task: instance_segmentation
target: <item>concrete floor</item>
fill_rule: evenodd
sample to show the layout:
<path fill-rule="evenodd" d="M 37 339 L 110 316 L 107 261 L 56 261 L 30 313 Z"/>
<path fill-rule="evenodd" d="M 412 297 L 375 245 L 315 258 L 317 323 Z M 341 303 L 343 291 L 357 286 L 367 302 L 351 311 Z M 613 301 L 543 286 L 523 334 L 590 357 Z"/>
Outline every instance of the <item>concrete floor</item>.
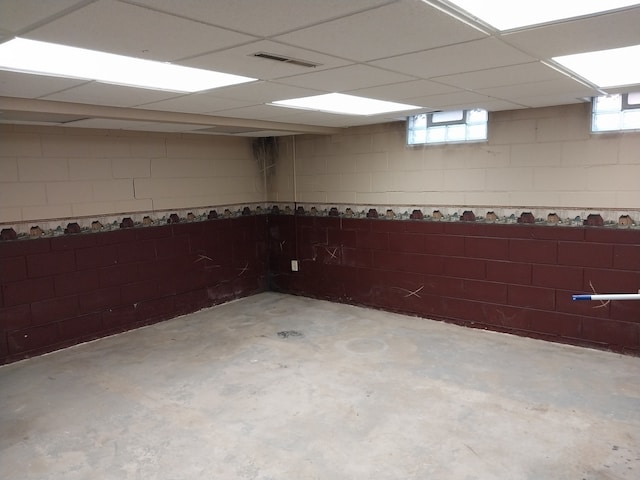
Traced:
<path fill-rule="evenodd" d="M 0 368 L 0 477 L 4 479 L 265 479 L 640 479 L 640 359 L 455 326 L 426 320 L 281 294 L 265 293 L 176 319 Z"/>

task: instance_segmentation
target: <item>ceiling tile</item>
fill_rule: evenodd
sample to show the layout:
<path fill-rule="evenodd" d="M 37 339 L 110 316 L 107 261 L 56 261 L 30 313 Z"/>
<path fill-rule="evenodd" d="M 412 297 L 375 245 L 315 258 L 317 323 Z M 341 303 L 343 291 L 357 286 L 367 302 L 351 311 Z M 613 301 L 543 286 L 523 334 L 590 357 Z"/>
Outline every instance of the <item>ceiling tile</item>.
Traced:
<path fill-rule="evenodd" d="M 173 122 L 176 116 L 162 117 L 162 111 L 324 126 L 343 127 L 397 120 L 414 111 L 367 116 L 348 116 L 270 106 L 270 102 L 333 92 L 339 92 L 422 106 L 414 112 L 482 107 L 491 111 L 574 103 L 597 92 L 544 64 L 553 56 L 640 43 L 640 6 L 615 12 L 495 34 L 490 36 L 432 6 L 448 4 L 443 0 L 161 0 L 0 0 L 0 42 L 18 33 L 27 37 L 250 76 L 258 81 L 188 95 L 57 78 L 0 71 L 0 94 L 36 103 L 41 98 L 78 103 L 142 108 Z M 148 122 L 113 122 L 85 122 L 84 126 L 175 131 L 191 131 L 202 126 L 179 126 Z M 322 64 L 312 69 L 253 57 L 259 51 Z M 210 134 L 255 135 L 265 130 L 238 130 L 234 127 Z M 27 116 L 11 120 L 25 122 L 43 120 Z"/>
<path fill-rule="evenodd" d="M 361 88 L 344 92 L 354 95 L 390 101 L 398 101 L 413 97 L 451 93 L 459 90 L 458 88 L 427 80 L 416 80 L 412 81 L 404 82 L 368 88 Z"/>
<path fill-rule="evenodd" d="M 230 109 L 217 112 L 217 115 L 226 117 L 262 120 L 272 120 L 270 119 L 281 122 L 280 118 L 283 114 L 283 108 L 269 105 L 252 105 L 254 106 Z"/>
<path fill-rule="evenodd" d="M 283 77 L 347 65 L 348 61 L 304 49 L 294 47 L 271 41 L 264 40 L 204 55 L 195 57 L 177 63 L 194 67 L 221 71 L 265 80 Z M 306 67 L 257 57 L 253 54 L 262 52 L 274 54 L 318 64 L 316 67 Z"/>
<path fill-rule="evenodd" d="M 32 112 L 12 111 L 2 110 L 0 113 L 0 120 L 3 123 L 17 123 L 40 124 L 48 125 L 55 124 L 63 124 L 67 122 L 75 121 L 86 118 L 81 115 L 68 114 L 50 113 Z"/>
<path fill-rule="evenodd" d="M 490 69 L 437 77 L 433 80 L 465 89 L 474 90 L 484 88 L 496 87 L 510 85 L 515 85 L 523 82 L 527 83 L 564 78 L 567 78 L 562 73 L 540 62 L 533 62 L 529 63 Z"/>
<path fill-rule="evenodd" d="M 318 51 L 359 61 L 367 61 L 450 44 L 458 43 L 485 37 L 483 33 L 420 1 L 414 0 L 395 3 L 277 37 L 279 41 L 302 46 Z"/>
<path fill-rule="evenodd" d="M 539 58 L 546 58 L 584 52 L 603 50 L 638 44 L 640 44 L 640 6 L 624 11 L 601 15 L 529 29 L 504 35 L 503 38 L 510 43 Z"/>
<path fill-rule="evenodd" d="M 37 40 L 41 40 L 143 58 L 165 61 L 171 61 L 252 41 L 254 37 L 157 12 L 148 9 L 111 0 L 99 0 L 30 32 L 25 37 Z"/>
<path fill-rule="evenodd" d="M 216 97 L 199 93 L 201 94 L 193 94 L 156 102 L 146 103 L 137 105 L 138 107 L 151 110 L 159 110 L 175 112 L 209 113 L 221 110 L 243 107 L 252 105 L 255 102 L 244 101 L 232 99 Z"/>
<path fill-rule="evenodd" d="M 373 65 L 428 79 L 452 74 L 531 62 L 535 59 L 504 43 L 494 38 L 488 38 L 462 44 L 432 49 L 372 62 Z"/>
<path fill-rule="evenodd" d="M 293 132 L 269 130 L 260 130 L 256 131 L 237 134 L 234 136 L 253 137 L 260 137 L 281 136 L 286 136 L 298 134 L 300 132 Z"/>
<path fill-rule="evenodd" d="M 328 70 L 299 75 L 287 78 L 279 79 L 279 83 L 315 89 L 326 92 L 342 92 L 359 88 L 370 87 L 413 80 L 415 79 L 409 76 L 384 70 L 369 66 L 359 64 Z"/>
<path fill-rule="evenodd" d="M 410 102 L 434 109 L 449 109 L 449 106 L 453 106 L 468 105 L 466 108 L 476 108 L 480 103 L 495 100 L 487 95 L 485 95 L 468 91 L 458 91 L 458 92 L 439 95 L 424 96 L 407 99 Z"/>
<path fill-rule="evenodd" d="M 315 95 L 324 93 L 324 90 L 316 90 L 283 84 L 275 82 L 262 81 L 225 87 L 206 93 L 217 97 L 241 100 L 254 103 L 267 103 L 275 101 Z"/>
<path fill-rule="evenodd" d="M 341 115 L 322 112 L 296 109 L 282 108 L 283 114 L 277 118 L 279 122 L 309 125 L 317 125 L 333 127 L 346 127 L 360 124 L 366 117 L 353 115 Z"/>
<path fill-rule="evenodd" d="M 261 36 L 270 36 L 290 31 L 329 20 L 340 16 L 347 15 L 388 3 L 392 0 L 278 0 L 259 1 L 253 0 L 217 0 L 213 2 L 201 0 L 135 0 L 135 3 L 214 25 L 222 26 L 229 29 Z"/>
<path fill-rule="evenodd" d="M 598 94 L 597 90 L 593 89 L 575 81 L 568 77 L 563 76 L 556 79 L 539 82 L 523 83 L 515 85 L 497 87 L 481 89 L 477 90 L 478 93 L 507 100 L 519 99 L 527 97 L 534 97 L 544 95 L 569 94 L 575 97 L 593 96 Z"/>
<path fill-rule="evenodd" d="M 84 0 L 59 0 L 53 1 L 31 0 L 0 0 L 0 29 L 15 34 L 20 32 L 31 25 L 41 21 L 53 15 L 59 14 L 75 5 L 85 3 Z"/>
<path fill-rule="evenodd" d="M 77 120 L 64 125 L 69 127 L 112 129 L 138 130 L 143 131 L 166 131 L 177 132 L 188 131 L 198 129 L 211 127 L 206 125 L 181 124 L 173 123 L 159 123 L 140 121 L 109 119 L 96 119 Z"/>
<path fill-rule="evenodd" d="M 539 96 L 519 98 L 512 100 L 528 108 L 534 108 L 581 103 L 585 103 L 585 99 L 578 98 L 570 94 L 558 94 L 556 95 L 543 95 Z"/>
<path fill-rule="evenodd" d="M 94 82 L 91 82 L 50 95 L 41 97 L 42 99 L 102 105 L 107 105 L 123 107 L 127 107 L 136 106 L 141 104 L 170 98 L 179 95 L 174 92 L 166 92 L 155 90 L 127 87 Z"/>
<path fill-rule="evenodd" d="M 20 97 L 25 98 L 37 98 L 86 83 L 86 80 L 79 80 L 41 75 L 34 75 L 4 71 L 0 71 L 0 94 L 4 96 Z"/>

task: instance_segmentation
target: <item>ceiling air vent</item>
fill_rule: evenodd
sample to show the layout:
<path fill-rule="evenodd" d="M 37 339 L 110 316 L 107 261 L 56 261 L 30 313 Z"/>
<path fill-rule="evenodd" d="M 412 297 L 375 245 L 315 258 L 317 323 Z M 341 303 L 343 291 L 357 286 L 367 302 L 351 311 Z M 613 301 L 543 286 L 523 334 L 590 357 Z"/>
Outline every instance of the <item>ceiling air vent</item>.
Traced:
<path fill-rule="evenodd" d="M 252 55 L 255 57 L 262 58 L 275 61 L 311 68 L 319 66 L 321 64 L 303 60 L 293 58 L 275 54 L 263 52 L 259 52 Z"/>

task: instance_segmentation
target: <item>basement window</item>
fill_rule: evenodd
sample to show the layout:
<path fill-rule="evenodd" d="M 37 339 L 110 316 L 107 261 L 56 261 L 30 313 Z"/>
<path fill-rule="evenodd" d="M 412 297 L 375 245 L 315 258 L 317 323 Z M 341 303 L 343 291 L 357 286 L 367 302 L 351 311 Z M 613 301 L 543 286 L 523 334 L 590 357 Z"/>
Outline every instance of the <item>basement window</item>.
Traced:
<path fill-rule="evenodd" d="M 480 109 L 473 109 L 469 110 L 462 110 L 426 113 L 407 117 L 407 144 L 412 145 L 471 142 L 485 141 L 487 137 L 488 114 L 486 110 Z"/>
<path fill-rule="evenodd" d="M 592 132 L 602 132 L 632 130 L 640 130 L 640 92 L 594 97 L 592 103 Z"/>

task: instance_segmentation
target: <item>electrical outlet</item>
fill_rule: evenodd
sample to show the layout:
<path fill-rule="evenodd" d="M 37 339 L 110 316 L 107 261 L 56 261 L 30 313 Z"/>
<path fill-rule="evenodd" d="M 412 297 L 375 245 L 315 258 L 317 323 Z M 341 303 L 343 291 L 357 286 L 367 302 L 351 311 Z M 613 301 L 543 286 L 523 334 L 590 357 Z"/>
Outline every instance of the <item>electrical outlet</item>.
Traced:
<path fill-rule="evenodd" d="M 298 262 L 297 260 L 291 260 L 291 269 L 294 273 L 295 272 L 299 271 L 299 267 Z"/>

